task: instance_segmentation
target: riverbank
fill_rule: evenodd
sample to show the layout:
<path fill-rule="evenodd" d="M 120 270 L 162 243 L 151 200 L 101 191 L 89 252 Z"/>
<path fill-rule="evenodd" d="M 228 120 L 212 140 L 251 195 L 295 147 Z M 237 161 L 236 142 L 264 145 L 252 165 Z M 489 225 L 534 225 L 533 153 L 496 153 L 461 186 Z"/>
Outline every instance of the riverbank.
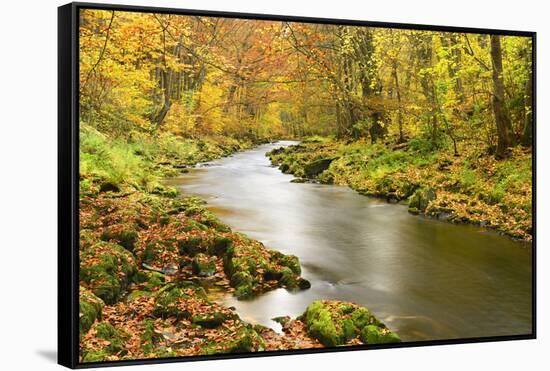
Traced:
<path fill-rule="evenodd" d="M 455 223 L 470 223 L 494 229 L 503 234 L 518 240 L 532 241 L 531 179 L 531 150 L 517 147 L 509 158 L 498 161 L 475 146 L 467 146 L 461 156 L 454 156 L 444 151 L 431 150 L 420 138 L 398 145 L 384 143 L 372 144 L 365 141 L 338 141 L 325 138 L 315 138 L 293 146 L 273 150 L 268 155 L 272 163 L 286 173 L 296 176 L 295 182 L 313 181 L 328 184 L 347 185 L 361 194 L 383 198 L 390 202 L 406 202 L 411 213 L 420 214 Z"/>
<path fill-rule="evenodd" d="M 254 143 L 222 138 L 183 141 L 173 137 L 120 140 L 111 139 L 90 128 L 81 129 L 80 248 L 80 356 L 82 362 L 149 358 L 331 346 L 396 342 L 400 339 L 364 308 L 350 303 L 323 301 L 313 302 L 298 319 L 280 318 L 284 333 L 279 334 L 268 328 L 247 323 L 240 318 L 233 308 L 224 306 L 209 299 L 209 292 L 225 291 L 239 298 L 250 298 L 262 292 L 281 287 L 291 290 L 309 289 L 310 283 L 300 276 L 301 266 L 297 257 L 266 248 L 263 244 L 231 229 L 206 209 L 204 201 L 194 197 L 183 197 L 176 189 L 162 185 L 161 178 L 184 171 L 195 164 L 251 147 Z"/>

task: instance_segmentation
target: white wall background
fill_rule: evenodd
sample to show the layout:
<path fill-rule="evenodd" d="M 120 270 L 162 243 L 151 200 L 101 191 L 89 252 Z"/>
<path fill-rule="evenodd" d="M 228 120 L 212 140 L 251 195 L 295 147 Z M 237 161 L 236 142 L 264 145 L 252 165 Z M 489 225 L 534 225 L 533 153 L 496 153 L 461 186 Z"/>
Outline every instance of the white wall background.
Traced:
<path fill-rule="evenodd" d="M 35 370 L 60 369 L 55 363 L 56 337 L 56 60 L 56 7 L 64 3 L 59 0 L 40 0 L 23 1 L 9 0 L 2 3 L 0 23 L 0 172 L 0 368 L 6 370 L 24 369 Z M 409 0 L 336 0 L 328 1 L 268 0 L 195 0 L 127 1 L 121 0 L 117 3 L 199 9 L 368 20 L 458 26 L 528 30 L 538 32 L 538 210 L 538 340 L 370 351 L 262 358 L 148 366 L 152 369 L 167 370 L 273 370 L 307 369 L 324 370 L 355 369 L 470 370 L 501 370 L 540 369 L 548 366 L 550 348 L 548 290 L 550 263 L 548 259 L 549 180 L 544 161 L 549 160 L 550 134 L 545 122 L 547 107 L 543 104 L 546 90 L 549 85 L 548 74 L 550 23 L 544 1 L 472 0 L 439 1 Z"/>

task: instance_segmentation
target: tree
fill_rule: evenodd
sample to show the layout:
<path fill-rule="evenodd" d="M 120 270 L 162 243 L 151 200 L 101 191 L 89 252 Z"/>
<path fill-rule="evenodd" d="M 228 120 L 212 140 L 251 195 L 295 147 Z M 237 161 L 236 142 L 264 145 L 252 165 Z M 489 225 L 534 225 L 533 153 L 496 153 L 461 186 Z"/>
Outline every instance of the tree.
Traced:
<path fill-rule="evenodd" d="M 512 146 L 515 142 L 512 135 L 511 122 L 506 108 L 504 87 L 501 44 L 499 35 L 490 35 L 491 47 L 492 72 L 493 86 L 493 90 L 492 103 L 498 138 L 496 152 L 496 157 L 501 158 L 506 157 L 508 148 Z"/>

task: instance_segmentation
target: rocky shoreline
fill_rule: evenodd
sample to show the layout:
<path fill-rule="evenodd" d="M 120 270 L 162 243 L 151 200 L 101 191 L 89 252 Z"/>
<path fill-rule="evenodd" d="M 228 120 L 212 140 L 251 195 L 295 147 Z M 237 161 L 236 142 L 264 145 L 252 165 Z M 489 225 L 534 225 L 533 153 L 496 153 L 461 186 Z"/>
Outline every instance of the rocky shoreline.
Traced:
<path fill-rule="evenodd" d="M 98 178 L 89 181 L 80 201 L 80 358 L 82 362 L 169 357 L 224 353 L 237 353 L 267 350 L 282 350 L 360 344 L 396 343 L 400 339 L 365 308 L 351 303 L 320 301 L 312 303 L 299 318 L 278 318 L 283 326 L 283 334 L 262 326 L 250 324 L 240 319 L 234 308 L 224 306 L 209 299 L 209 292 L 225 291 L 238 298 L 250 298 L 262 292 L 279 288 L 290 290 L 307 290 L 311 285 L 301 274 L 300 262 L 296 256 L 283 254 L 230 229 L 212 214 L 201 199 L 179 195 L 176 189 L 158 184 L 150 192 L 121 184 L 111 184 Z M 180 167 L 171 167 L 181 171 L 180 161 L 173 161 Z M 170 163 L 162 163 L 162 167 L 170 167 Z"/>
<path fill-rule="evenodd" d="M 443 155 L 439 156 L 427 156 L 405 144 L 392 147 L 386 144 L 372 145 L 318 140 L 306 141 L 299 144 L 275 149 L 266 154 L 274 166 L 278 166 L 281 171 L 295 176 L 294 183 L 316 182 L 324 184 L 334 184 L 348 186 L 360 194 L 384 199 L 388 202 L 407 204 L 410 213 L 453 223 L 466 223 L 492 229 L 510 238 L 523 241 L 532 241 L 532 227 L 530 209 L 531 190 L 528 186 L 518 190 L 510 186 L 507 194 L 494 196 L 492 188 L 496 186 L 482 177 L 492 175 L 499 170 L 496 161 L 490 157 L 475 154 L 469 157 L 454 158 Z M 531 155 L 518 151 L 515 158 L 509 160 L 510 167 L 521 166 L 523 159 Z M 476 180 L 458 178 L 455 174 L 463 172 L 466 164 L 475 170 L 468 170 L 467 175 Z M 474 181 L 481 183 L 474 187 Z M 359 149 L 361 145 L 368 150 Z M 516 175 L 512 174 L 507 174 L 511 178 Z"/>

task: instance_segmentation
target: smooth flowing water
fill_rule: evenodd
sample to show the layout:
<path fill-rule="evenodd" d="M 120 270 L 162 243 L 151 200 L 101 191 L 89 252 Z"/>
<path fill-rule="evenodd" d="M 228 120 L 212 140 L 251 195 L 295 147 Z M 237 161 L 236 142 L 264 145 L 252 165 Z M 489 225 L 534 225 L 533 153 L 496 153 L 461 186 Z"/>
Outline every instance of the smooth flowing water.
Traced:
<path fill-rule="evenodd" d="M 294 144 L 286 141 L 261 146 L 202 166 L 169 182 L 189 194 L 195 194 L 207 200 L 211 209 L 233 229 L 244 233 L 283 253 L 297 255 L 303 267 L 303 276 L 311 281 L 312 287 L 307 291 L 289 292 L 284 289 L 272 291 L 248 301 L 239 301 L 230 296 L 224 297 L 225 304 L 235 306 L 242 319 L 278 329 L 278 324 L 270 319 L 282 315 L 298 316 L 315 299 L 333 299 L 350 301 L 366 306 L 379 318 L 399 334 L 403 341 L 462 338 L 531 333 L 531 276 L 532 256 L 530 244 L 516 242 L 475 226 L 451 224 L 408 214 L 406 207 L 363 196 L 345 187 L 327 185 L 290 183 L 293 177 L 282 173 L 271 165 L 265 153 L 274 148 Z"/>

